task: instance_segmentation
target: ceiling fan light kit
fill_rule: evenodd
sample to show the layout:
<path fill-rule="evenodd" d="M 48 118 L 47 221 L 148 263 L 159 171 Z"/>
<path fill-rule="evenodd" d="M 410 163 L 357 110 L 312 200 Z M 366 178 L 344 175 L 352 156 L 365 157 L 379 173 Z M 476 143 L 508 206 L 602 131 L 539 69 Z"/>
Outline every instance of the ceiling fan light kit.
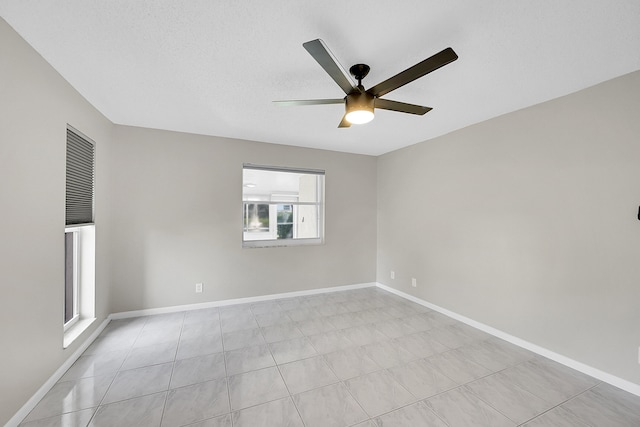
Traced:
<path fill-rule="evenodd" d="M 346 96 L 346 110 L 345 119 L 352 124 L 362 124 L 370 122 L 374 117 L 374 97 L 365 92 L 362 93 L 358 92 Z"/>
<path fill-rule="evenodd" d="M 348 70 L 358 81 L 357 86 L 321 39 L 317 39 L 302 44 L 309 53 L 341 88 L 347 95 L 342 99 L 291 100 L 285 101 L 273 101 L 278 105 L 286 106 L 301 105 L 345 104 L 345 114 L 338 128 L 348 127 L 352 124 L 362 124 L 370 122 L 374 117 L 374 108 L 418 115 L 423 115 L 433 108 L 379 98 L 382 96 L 435 70 L 454 61 L 458 58 L 457 54 L 449 47 L 392 77 L 366 90 L 361 82 L 371 69 L 367 64 L 355 64 Z"/>

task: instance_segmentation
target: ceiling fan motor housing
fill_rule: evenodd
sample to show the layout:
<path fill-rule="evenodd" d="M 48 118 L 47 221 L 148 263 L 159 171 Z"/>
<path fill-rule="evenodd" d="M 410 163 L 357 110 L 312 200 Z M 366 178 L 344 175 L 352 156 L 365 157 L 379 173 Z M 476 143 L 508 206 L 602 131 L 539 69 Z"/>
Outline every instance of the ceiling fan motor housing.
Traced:
<path fill-rule="evenodd" d="M 346 101 L 347 111 L 356 110 L 368 110 L 373 111 L 374 105 L 374 96 L 366 92 L 356 92 L 350 94 L 346 96 Z"/>

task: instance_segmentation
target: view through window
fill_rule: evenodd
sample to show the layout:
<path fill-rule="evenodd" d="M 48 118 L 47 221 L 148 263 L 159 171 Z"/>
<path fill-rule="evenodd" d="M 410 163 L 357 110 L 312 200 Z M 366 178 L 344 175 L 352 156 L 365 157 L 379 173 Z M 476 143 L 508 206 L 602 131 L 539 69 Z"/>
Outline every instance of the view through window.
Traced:
<path fill-rule="evenodd" d="M 299 244 L 319 244 L 323 242 L 324 224 L 324 171 L 318 170 L 298 169 L 244 164 L 243 169 L 243 245 L 247 247 L 283 246 Z"/>

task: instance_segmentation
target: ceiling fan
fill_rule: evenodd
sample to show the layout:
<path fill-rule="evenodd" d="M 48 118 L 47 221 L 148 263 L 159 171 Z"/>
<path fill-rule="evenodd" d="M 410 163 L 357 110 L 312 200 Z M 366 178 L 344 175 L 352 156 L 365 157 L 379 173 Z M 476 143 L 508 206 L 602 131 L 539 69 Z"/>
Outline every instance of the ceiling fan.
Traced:
<path fill-rule="evenodd" d="M 362 85 L 362 81 L 370 71 L 370 67 L 365 64 L 355 64 L 348 70 L 358 81 L 357 86 L 321 39 L 317 39 L 302 44 L 309 53 L 341 88 L 345 92 L 346 96 L 340 99 L 325 99 L 274 101 L 277 105 L 286 106 L 316 105 L 329 104 L 345 104 L 345 113 L 338 127 L 340 128 L 349 127 L 353 124 L 362 124 L 373 120 L 375 108 L 419 115 L 423 115 L 433 108 L 389 100 L 380 98 L 384 95 L 435 70 L 456 60 L 459 56 L 449 47 L 388 79 L 366 90 Z"/>

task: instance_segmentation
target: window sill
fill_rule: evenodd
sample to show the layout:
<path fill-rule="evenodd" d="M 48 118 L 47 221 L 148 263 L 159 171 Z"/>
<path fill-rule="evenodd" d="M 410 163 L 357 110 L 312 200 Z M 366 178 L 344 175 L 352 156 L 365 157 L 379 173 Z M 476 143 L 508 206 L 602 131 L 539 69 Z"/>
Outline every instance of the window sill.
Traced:
<path fill-rule="evenodd" d="M 63 339 L 63 347 L 65 349 L 71 345 L 75 339 L 79 337 L 97 318 L 87 318 L 85 319 L 81 319 L 74 325 L 66 331 L 64 332 Z"/>
<path fill-rule="evenodd" d="M 301 246 L 310 245 L 320 245 L 324 244 L 323 239 L 319 238 L 309 238 L 305 239 L 292 239 L 264 240 L 243 240 L 243 248 L 256 248 L 279 247 Z"/>

